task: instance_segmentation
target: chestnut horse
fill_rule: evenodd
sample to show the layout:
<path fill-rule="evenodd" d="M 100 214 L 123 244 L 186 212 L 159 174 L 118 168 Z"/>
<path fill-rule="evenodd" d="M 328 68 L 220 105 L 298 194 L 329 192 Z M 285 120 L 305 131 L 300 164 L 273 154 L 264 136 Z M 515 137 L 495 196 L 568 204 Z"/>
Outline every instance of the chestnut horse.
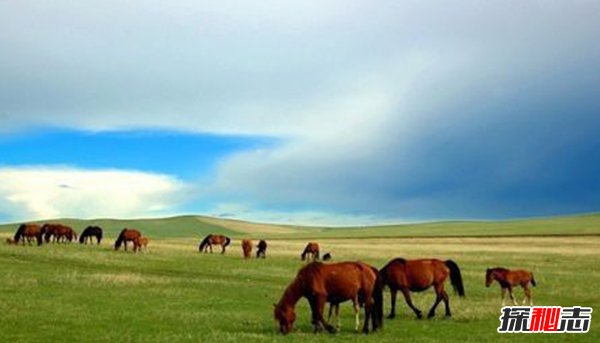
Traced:
<path fill-rule="evenodd" d="M 402 258 L 396 258 L 391 261 L 379 271 L 383 281 L 390 289 L 391 295 L 391 311 L 388 318 L 395 318 L 396 297 L 398 289 L 402 292 L 408 305 L 415 313 L 418 319 L 422 318 L 422 312 L 414 306 L 410 296 L 410 292 L 421 292 L 433 286 L 436 294 L 436 299 L 428 314 L 428 318 L 434 317 L 437 305 L 443 300 L 445 304 L 446 316 L 451 316 L 448 294 L 444 291 L 444 282 L 450 276 L 451 283 L 453 287 L 461 297 L 465 296 L 464 288 L 461 273 L 457 264 L 451 260 L 443 261 L 435 259 L 428 259 L 406 260 Z"/>
<path fill-rule="evenodd" d="M 95 237 L 98 245 L 99 245 L 102 239 L 103 233 L 102 229 L 98 226 L 88 226 L 81 234 L 79 239 L 79 243 L 82 244 L 87 244 L 89 239 L 90 244 L 92 243 L 93 237 Z"/>
<path fill-rule="evenodd" d="M 118 250 L 123 243 L 124 245 L 124 250 L 127 251 L 127 241 L 129 241 L 133 242 L 134 246 L 134 251 L 136 251 L 139 246 L 139 238 L 141 238 L 141 233 L 137 230 L 124 228 L 120 233 L 116 241 L 115 240 L 114 250 Z"/>
<path fill-rule="evenodd" d="M 309 242 L 305 248 L 301 255 L 301 260 L 303 261 L 307 260 L 308 256 L 309 254 L 313 261 L 317 261 L 319 258 L 319 247 L 318 243 L 313 242 Z"/>
<path fill-rule="evenodd" d="M 229 237 L 222 235 L 216 235 L 210 234 L 204 238 L 201 242 L 199 246 L 199 252 L 207 252 L 209 248 L 211 253 L 213 252 L 212 245 L 222 245 L 222 254 L 224 254 L 227 246 L 230 244 L 231 240 Z"/>
<path fill-rule="evenodd" d="M 257 249 L 256 258 L 266 258 L 266 256 L 267 242 L 264 240 L 260 240 L 258 244 L 257 245 Z"/>
<path fill-rule="evenodd" d="M 27 239 L 29 245 L 31 245 L 31 239 L 35 238 L 39 247 L 43 242 L 42 237 L 44 233 L 44 227 L 37 224 L 21 224 L 15 233 L 13 240 L 14 244 L 18 244 L 21 239 L 24 246 L 25 243 L 25 239 Z"/>
<path fill-rule="evenodd" d="M 349 300 L 353 301 L 355 313 L 355 328 L 358 332 L 359 321 L 358 316 L 359 304 L 364 303 L 365 314 L 363 332 L 368 333 L 370 319 L 373 331 L 382 327 L 383 299 L 383 284 L 380 279 L 376 268 L 361 262 L 343 262 L 332 264 L 325 264 L 318 262 L 312 262 L 299 270 L 295 279 L 287 288 L 274 309 L 274 316 L 278 323 L 281 334 L 286 334 L 291 331 L 296 318 L 295 305 L 302 297 L 306 297 L 310 305 L 315 332 L 323 328 L 331 332 L 336 332 L 335 328 L 323 319 L 323 311 L 326 303 L 337 304 Z"/>
<path fill-rule="evenodd" d="M 243 255 L 245 259 L 247 259 L 251 258 L 252 248 L 252 241 L 248 239 L 243 239 L 241 245 L 242 245 Z"/>
<path fill-rule="evenodd" d="M 58 227 L 54 232 L 56 239 L 56 241 L 60 243 L 61 241 L 64 243 L 69 242 L 70 244 L 73 240 L 77 240 L 77 234 L 72 228 L 64 226 L 60 227 Z"/>
<path fill-rule="evenodd" d="M 524 270 L 510 270 L 500 267 L 488 268 L 486 271 L 486 287 L 489 287 L 494 280 L 498 281 L 501 287 L 502 297 L 502 306 L 504 306 L 507 291 L 514 305 L 517 305 L 512 293 L 513 287 L 519 285 L 524 289 L 525 297 L 522 304 L 526 304 L 529 299 L 529 306 L 533 306 L 531 291 L 529 288 L 529 283 L 535 287 L 536 283 L 532 272 Z"/>
<path fill-rule="evenodd" d="M 50 243 L 51 237 L 53 242 L 60 242 L 61 239 L 68 240 L 70 236 L 72 241 L 74 235 L 76 236 L 72 228 L 68 226 L 60 224 L 47 224 L 49 223 L 43 225 L 44 231 L 44 239 L 46 243 Z"/>
<path fill-rule="evenodd" d="M 136 237 L 133 241 L 134 247 L 134 252 L 138 251 L 142 252 L 142 248 L 144 248 L 144 250 L 147 250 L 147 246 L 149 242 L 149 240 L 147 237 L 141 236 L 137 238 Z"/>

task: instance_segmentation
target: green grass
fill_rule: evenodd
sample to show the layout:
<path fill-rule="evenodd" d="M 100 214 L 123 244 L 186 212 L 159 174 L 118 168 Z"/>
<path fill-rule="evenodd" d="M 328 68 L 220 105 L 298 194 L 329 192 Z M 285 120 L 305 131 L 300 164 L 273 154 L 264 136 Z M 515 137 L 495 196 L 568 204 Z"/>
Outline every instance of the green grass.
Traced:
<path fill-rule="evenodd" d="M 222 227 L 205 226 L 194 217 L 129 222 L 140 228 L 152 239 L 147 253 L 139 254 L 112 251 L 109 239 L 100 246 L 61 245 L 19 246 L 0 244 L 0 312 L 0 342 L 304 342 L 308 341 L 327 342 L 424 342 L 451 341 L 472 342 L 491 341 L 600 342 L 600 331 L 593 319 L 590 333 L 581 335 L 496 334 L 500 305 L 499 286 L 484 288 L 484 268 L 499 265 L 532 269 L 539 284 L 533 291 L 535 305 L 590 306 L 600 309 L 600 292 L 596 289 L 600 281 L 600 236 L 537 237 L 408 238 L 396 233 L 399 238 L 355 238 L 345 232 L 365 230 L 362 237 L 376 236 L 376 228 L 356 229 L 298 228 L 298 233 L 271 236 L 280 238 L 271 242 L 266 260 L 242 260 L 239 240 L 235 238 L 226 255 L 197 253 L 198 238 L 211 230 L 222 230 L 236 237 L 248 234 L 237 233 Z M 384 331 L 368 336 L 354 333 L 351 305 L 342 305 L 342 331 L 336 335 L 312 333 L 306 301 L 302 299 L 297 309 L 298 317 L 294 332 L 284 337 L 277 333 L 272 316 L 272 307 L 302 264 L 297 257 L 306 241 L 300 239 L 308 230 L 315 230 L 312 238 L 319 241 L 323 251 L 332 251 L 335 260 L 362 260 L 381 268 L 392 257 L 433 257 L 456 260 L 462 270 L 468 297 L 460 299 L 450 292 L 453 318 L 443 319 L 443 307 L 438 308 L 438 317 L 432 320 L 417 320 L 399 298 L 399 318 L 385 322 Z M 538 228 L 546 227 L 556 234 L 573 233 L 567 225 L 576 225 L 576 231 L 588 233 L 586 222 L 597 223 L 598 215 L 566 218 L 546 219 L 550 226 L 536 221 L 522 227 L 525 234 L 540 234 Z M 426 311 L 433 301 L 433 291 L 413 295 L 415 304 Z M 112 237 L 123 225 L 124 221 L 102 221 Z M 505 234 L 514 234 L 505 225 L 512 222 L 488 223 Z M 0 228 L 2 241 L 14 231 L 14 224 Z M 422 225 L 443 226 L 448 230 L 459 223 Z M 522 290 L 516 290 L 517 298 L 522 299 Z M 79 226 L 88 222 L 68 222 Z M 386 311 L 390 310 L 386 292 Z M 384 230 L 403 230 L 388 227 Z"/>

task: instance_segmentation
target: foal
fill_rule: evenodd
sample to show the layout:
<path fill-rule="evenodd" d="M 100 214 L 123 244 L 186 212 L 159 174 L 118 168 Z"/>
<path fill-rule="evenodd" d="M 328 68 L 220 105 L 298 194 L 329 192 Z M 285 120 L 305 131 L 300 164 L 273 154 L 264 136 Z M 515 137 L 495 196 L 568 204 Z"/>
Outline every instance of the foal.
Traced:
<path fill-rule="evenodd" d="M 529 306 L 533 305 L 531 293 L 529 286 L 529 282 L 533 286 L 537 286 L 532 272 L 524 270 L 510 270 L 500 267 L 488 268 L 486 271 L 486 287 L 489 287 L 494 280 L 498 281 L 501 287 L 502 293 L 502 306 L 505 307 L 505 300 L 507 291 L 514 305 L 517 305 L 512 293 L 513 287 L 520 285 L 524 290 L 525 296 L 523 303 L 524 305 L 528 299 L 529 301 Z"/>

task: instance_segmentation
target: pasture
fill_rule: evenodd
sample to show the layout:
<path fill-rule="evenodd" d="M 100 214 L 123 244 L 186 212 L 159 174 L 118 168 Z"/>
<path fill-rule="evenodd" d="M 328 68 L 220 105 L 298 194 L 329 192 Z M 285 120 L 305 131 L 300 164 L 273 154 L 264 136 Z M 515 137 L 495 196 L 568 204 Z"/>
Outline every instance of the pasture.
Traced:
<path fill-rule="evenodd" d="M 484 288 L 485 268 L 499 265 L 531 269 L 539 285 L 533 289 L 534 305 L 590 306 L 600 309 L 600 236 L 580 234 L 598 234 L 600 229 L 598 216 L 547 219 L 552 234 L 572 234 L 567 236 L 535 236 L 546 234 L 534 220 L 530 227 L 527 222 L 488 223 L 477 230 L 466 225 L 472 237 L 459 231 L 450 234 L 456 223 L 436 224 L 447 229 L 441 237 L 430 237 L 430 231 L 417 226 L 400 227 L 370 228 L 307 228 L 281 227 L 281 231 L 271 226 L 214 220 L 206 221 L 192 217 L 186 217 L 130 222 L 94 221 L 105 228 L 105 239 L 100 246 L 45 244 L 41 247 L 0 244 L 0 312 L 0 342 L 66 341 L 71 342 L 344 342 L 421 342 L 452 341 L 471 342 L 492 341 L 596 342 L 600 340 L 595 312 L 589 334 L 523 334 L 501 335 L 495 332 L 499 323 L 500 289 L 497 284 Z M 341 305 L 342 329 L 338 334 L 313 334 L 307 301 L 301 300 L 297 309 L 298 318 L 293 332 L 285 337 L 278 333 L 273 318 L 272 307 L 302 265 L 299 256 L 307 241 L 307 236 L 321 244 L 321 253 L 332 252 L 334 261 L 361 260 L 380 268 L 392 257 L 453 259 L 461 267 L 467 298 L 459 298 L 446 283 L 453 315 L 452 319 L 443 318 L 443 306 L 438 307 L 436 319 L 417 320 L 399 296 L 397 319 L 385 321 L 383 331 L 367 336 L 353 333 L 354 319 L 349 302 Z M 116 252 L 111 249 L 118 230 L 126 225 L 136 227 L 151 239 L 147 253 Z M 225 254 L 198 254 L 198 242 L 208 232 L 229 234 L 234 239 Z M 242 259 L 241 237 L 265 237 L 268 241 L 267 259 Z M 433 290 L 412 294 L 415 305 L 426 312 L 434 301 Z M 0 226 L 1 241 L 12 236 L 16 225 Z M 80 232 L 87 222 L 71 220 L 72 225 Z M 490 234 L 485 225 L 502 229 L 504 233 Z M 385 292 L 384 312 L 389 312 L 389 292 Z M 522 289 L 514 291 L 519 301 L 523 298 Z M 556 223 L 577 222 L 571 228 Z M 517 231 L 524 236 L 513 236 Z"/>

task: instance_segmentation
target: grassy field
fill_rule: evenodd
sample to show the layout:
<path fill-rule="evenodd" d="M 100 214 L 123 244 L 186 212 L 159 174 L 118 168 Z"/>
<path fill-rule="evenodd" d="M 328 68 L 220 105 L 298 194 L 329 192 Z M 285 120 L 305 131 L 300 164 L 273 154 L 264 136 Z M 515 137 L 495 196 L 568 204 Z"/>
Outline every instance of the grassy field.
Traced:
<path fill-rule="evenodd" d="M 501 335 L 496 333 L 500 304 L 498 284 L 484 288 L 484 272 L 486 267 L 499 265 L 533 269 L 539 286 L 533 289 L 535 305 L 590 306 L 599 309 L 600 254 L 600 215 L 588 215 L 521 221 L 477 223 L 445 223 L 369 228 L 315 228 L 262 225 L 189 216 L 156 220 L 127 221 L 95 221 L 105 227 L 108 236 L 101 246 L 59 245 L 50 244 L 39 247 L 0 245 L 0 312 L 0 342 L 298 342 L 315 341 L 324 342 L 361 341 L 368 342 L 503 341 L 598 342 L 600 337 L 594 318 L 589 334 L 575 335 Z M 451 293 L 452 319 L 443 319 L 443 307 L 438 307 L 438 317 L 432 320 L 416 320 L 402 300 L 399 304 L 400 315 L 396 319 L 387 321 L 382 332 L 367 336 L 354 333 L 351 305 L 342 305 L 342 331 L 336 335 L 312 333 L 306 301 L 302 299 L 297 309 L 298 317 L 294 332 L 284 337 L 277 334 L 271 308 L 302 264 L 298 257 L 308 237 L 319 241 L 323 251 L 332 251 L 335 260 L 362 260 L 381 268 L 392 257 L 433 257 L 456 260 L 462 270 L 468 297 L 459 298 Z M 137 254 L 112 251 L 111 246 L 118 230 L 125 226 L 138 227 L 152 239 L 147 253 Z M 197 253 L 198 240 L 208 232 L 226 233 L 235 237 L 226 255 Z M 238 237 L 265 237 L 270 239 L 268 259 L 243 261 Z M 433 291 L 414 295 L 415 304 L 422 309 L 429 309 L 434 299 Z M 16 227 L 12 224 L 0 227 L 0 239 L 9 238 Z M 64 220 L 80 231 L 89 221 Z M 389 297 L 387 292 L 385 310 L 389 310 Z M 522 299 L 522 290 L 517 290 L 517 298 Z M 433 235 L 454 237 L 429 237 Z"/>

